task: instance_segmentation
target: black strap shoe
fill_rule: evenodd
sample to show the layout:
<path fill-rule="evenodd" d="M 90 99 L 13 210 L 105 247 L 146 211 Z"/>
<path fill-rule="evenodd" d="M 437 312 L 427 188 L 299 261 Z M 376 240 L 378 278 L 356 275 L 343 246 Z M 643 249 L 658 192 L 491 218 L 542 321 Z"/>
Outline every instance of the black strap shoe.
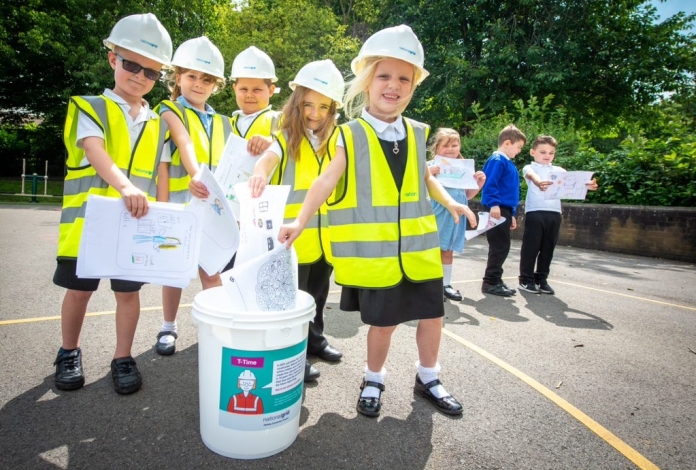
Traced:
<path fill-rule="evenodd" d="M 80 348 L 69 351 L 64 350 L 61 348 L 58 353 L 56 359 L 53 364 L 56 368 L 54 379 L 56 388 L 60 390 L 67 391 L 75 390 L 83 387 L 85 381 L 83 371 L 81 359 L 81 352 Z"/>
<path fill-rule="evenodd" d="M 113 359 L 111 365 L 111 370 L 115 391 L 120 394 L 130 394 L 139 390 L 142 385 L 142 379 L 137 367 L 135 360 L 132 357 L 128 356 L 123 358 Z"/>
<path fill-rule="evenodd" d="M 315 382 L 321 376 L 320 371 L 315 367 L 308 361 L 306 361 L 304 376 L 304 382 Z"/>
<path fill-rule="evenodd" d="M 175 354 L 176 348 L 176 339 L 178 339 L 177 333 L 172 331 L 160 331 L 157 336 L 157 341 L 155 347 L 156 353 L 160 355 L 166 356 Z M 174 341 L 164 343 L 159 341 L 162 336 L 172 336 L 174 339 Z"/>
<path fill-rule="evenodd" d="M 356 408 L 359 413 L 365 416 L 372 417 L 378 417 L 381 410 L 381 395 L 385 388 L 384 384 L 378 383 L 376 382 L 363 380 L 360 386 L 361 393 L 364 388 L 370 386 L 380 390 L 379 397 L 364 397 L 360 396 L 357 403 Z"/>
<path fill-rule="evenodd" d="M 437 379 L 427 383 L 428 384 L 424 384 L 416 373 L 416 378 L 414 388 L 414 393 L 419 396 L 425 398 L 429 401 L 440 411 L 448 415 L 461 415 L 463 411 L 463 407 L 455 398 L 450 395 L 440 398 L 435 397 L 430 390 L 432 388 L 438 385 L 442 385 L 441 381 Z"/>

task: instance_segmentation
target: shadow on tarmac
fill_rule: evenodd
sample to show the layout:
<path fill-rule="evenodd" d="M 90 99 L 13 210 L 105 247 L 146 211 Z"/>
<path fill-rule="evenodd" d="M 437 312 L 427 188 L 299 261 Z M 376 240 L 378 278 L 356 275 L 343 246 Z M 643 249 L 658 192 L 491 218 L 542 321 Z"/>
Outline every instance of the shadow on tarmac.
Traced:
<path fill-rule="evenodd" d="M 511 298 L 487 295 L 479 300 L 475 300 L 466 297 L 455 305 L 461 305 L 473 308 L 482 315 L 509 322 L 527 322 L 528 319 L 520 315 L 520 309 L 513 303 Z"/>
<path fill-rule="evenodd" d="M 144 382 L 143 388 L 131 396 L 120 396 L 114 392 L 110 373 L 76 391 L 65 392 L 55 389 L 52 374 L 44 378 L 41 383 L 8 402 L 0 411 L 0 427 L 3 451 L 0 457 L 0 468 L 56 469 L 87 468 L 96 469 L 165 467 L 171 469 L 211 468 L 280 469 L 315 468 L 425 468 L 432 450 L 433 414 L 438 413 L 429 407 L 415 406 L 405 420 L 389 417 L 370 419 L 357 415 L 349 419 L 332 412 L 323 414 L 315 424 L 301 428 L 296 441 L 286 450 L 274 456 L 258 460 L 236 460 L 219 456 L 205 447 L 200 436 L 198 378 L 198 346 L 194 345 L 166 358 L 158 356 L 151 350 L 136 357 Z M 303 404 L 300 419 L 301 426 L 306 425 L 310 413 Z M 83 362 L 87 365 L 91 358 L 85 355 Z"/>
<path fill-rule="evenodd" d="M 543 295 L 528 293 L 522 293 L 527 303 L 525 307 L 542 319 L 561 327 L 580 329 L 613 330 L 614 326 L 599 316 L 569 307 L 567 303 L 555 296 L 551 295 Z"/>

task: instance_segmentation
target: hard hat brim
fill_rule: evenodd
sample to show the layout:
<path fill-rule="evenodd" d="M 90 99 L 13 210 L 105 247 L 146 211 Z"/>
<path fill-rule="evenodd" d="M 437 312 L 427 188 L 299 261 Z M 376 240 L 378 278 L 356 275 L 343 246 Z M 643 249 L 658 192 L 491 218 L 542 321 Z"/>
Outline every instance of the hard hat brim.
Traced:
<path fill-rule="evenodd" d="M 171 68 L 172 66 L 171 62 L 165 62 L 160 58 L 152 54 L 148 53 L 144 51 L 136 50 L 131 49 L 129 46 L 121 44 L 116 43 L 106 39 L 102 42 L 107 48 L 113 52 L 116 46 L 142 56 L 155 61 L 161 64 L 165 68 Z"/>
<path fill-rule="evenodd" d="M 404 58 L 392 54 L 386 53 L 382 53 L 380 54 L 365 55 L 354 58 L 351 63 L 351 69 L 355 75 L 359 74 L 365 67 L 366 59 L 373 57 L 387 58 L 391 58 L 401 60 L 414 66 L 421 73 L 415 85 L 420 85 L 430 74 L 426 69 L 419 65 L 404 59 Z"/>
<path fill-rule="evenodd" d="M 293 92 L 298 85 L 314 91 L 323 95 L 327 97 L 333 101 L 337 104 L 337 109 L 343 108 L 343 104 L 342 100 L 338 100 L 330 96 L 325 94 L 325 91 L 309 85 L 305 83 L 296 81 L 289 82 L 289 86 Z"/>

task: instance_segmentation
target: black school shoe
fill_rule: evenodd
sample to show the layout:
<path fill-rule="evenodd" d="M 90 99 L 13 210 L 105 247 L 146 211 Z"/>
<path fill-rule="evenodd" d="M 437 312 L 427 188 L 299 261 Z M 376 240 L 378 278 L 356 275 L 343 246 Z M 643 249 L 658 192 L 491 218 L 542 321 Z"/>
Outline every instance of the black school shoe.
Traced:
<path fill-rule="evenodd" d="M 441 385 L 441 381 L 437 379 L 425 384 L 419 378 L 418 374 L 416 374 L 414 389 L 414 393 L 419 396 L 425 398 L 429 401 L 440 411 L 448 415 L 461 415 L 463 411 L 463 407 L 454 397 L 450 395 L 440 398 L 435 397 L 430 390 L 433 387 L 437 385 Z"/>
<path fill-rule="evenodd" d="M 111 363 L 111 370 L 115 391 L 120 394 L 130 394 L 139 390 L 142 385 L 142 379 L 137 367 L 135 360 L 130 356 L 121 358 L 113 359 Z"/>
<path fill-rule="evenodd" d="M 451 285 L 447 285 L 445 286 L 444 287 L 444 297 L 445 297 L 451 300 L 458 301 L 464 300 L 461 294 L 458 290 L 455 290 Z"/>
<path fill-rule="evenodd" d="M 315 367 L 307 360 L 305 366 L 304 378 L 304 382 L 315 382 L 319 378 L 321 374 L 319 370 Z"/>
<path fill-rule="evenodd" d="M 498 284 L 489 284 L 484 282 L 481 289 L 482 293 L 496 295 L 505 297 L 509 297 L 515 295 L 515 291 L 506 287 L 502 282 Z"/>
<path fill-rule="evenodd" d="M 384 384 L 378 383 L 376 382 L 363 380 L 360 386 L 361 394 L 364 387 L 371 386 L 380 390 L 379 397 L 365 397 L 359 396 L 359 398 L 355 409 L 361 414 L 368 417 L 378 417 L 381 410 L 381 395 L 385 388 Z"/>
<path fill-rule="evenodd" d="M 60 390 L 67 391 L 75 390 L 83 387 L 85 381 L 83 371 L 81 359 L 81 352 L 80 347 L 71 351 L 67 351 L 61 348 L 58 353 L 56 359 L 53 364 L 56 368 L 54 379 L 56 388 Z"/>
<path fill-rule="evenodd" d="M 554 295 L 555 293 L 554 289 L 546 282 L 544 280 L 539 286 L 539 291 L 544 294 L 547 294 Z"/>

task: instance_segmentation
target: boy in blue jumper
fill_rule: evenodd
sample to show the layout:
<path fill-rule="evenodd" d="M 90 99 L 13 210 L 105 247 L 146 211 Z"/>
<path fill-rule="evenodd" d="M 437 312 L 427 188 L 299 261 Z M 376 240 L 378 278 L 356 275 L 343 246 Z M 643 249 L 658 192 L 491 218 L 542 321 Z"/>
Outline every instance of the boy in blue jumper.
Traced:
<path fill-rule="evenodd" d="M 508 297 L 513 295 L 517 292 L 509 287 L 502 281 L 503 265 L 509 252 L 511 243 L 511 231 L 517 228 L 515 216 L 519 201 L 520 187 L 518 170 L 512 162 L 513 158 L 519 154 L 527 139 L 524 133 L 511 124 L 504 128 L 500 133 L 498 139 L 498 148 L 485 163 L 482 170 L 486 176 L 486 183 L 483 188 L 482 195 L 482 204 L 490 213 L 491 217 L 497 219 L 505 216 L 505 221 L 496 227 L 486 232 L 489 248 L 487 265 L 483 279 L 482 293 Z"/>

